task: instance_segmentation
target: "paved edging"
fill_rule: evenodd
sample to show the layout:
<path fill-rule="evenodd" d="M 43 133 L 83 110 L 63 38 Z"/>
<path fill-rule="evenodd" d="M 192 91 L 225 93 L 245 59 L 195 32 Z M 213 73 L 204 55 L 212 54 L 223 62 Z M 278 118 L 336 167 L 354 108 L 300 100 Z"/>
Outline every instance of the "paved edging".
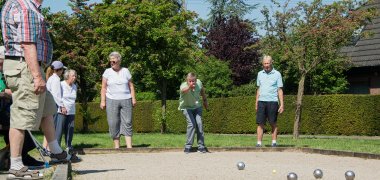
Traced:
<path fill-rule="evenodd" d="M 284 147 L 275 147 L 277 148 L 265 147 L 260 148 L 252 147 L 216 147 L 214 148 L 208 148 L 208 152 L 219 152 L 230 151 L 253 152 L 301 152 L 317 154 L 328 155 L 332 155 L 346 157 L 354 157 L 368 159 L 380 159 L 380 154 L 365 153 L 353 152 L 333 150 L 316 149 L 310 148 L 306 148 Z M 118 153 L 150 153 L 155 152 L 153 153 L 164 152 L 181 152 L 184 150 L 181 148 L 139 148 L 125 149 L 127 148 L 119 149 L 113 149 L 91 148 L 85 148 L 78 151 L 79 154 L 95 154 Z"/>
<path fill-rule="evenodd" d="M 52 179 L 53 180 L 64 180 L 71 179 L 71 164 L 70 162 L 66 164 L 61 164 L 57 165 L 57 166 L 53 174 Z"/>

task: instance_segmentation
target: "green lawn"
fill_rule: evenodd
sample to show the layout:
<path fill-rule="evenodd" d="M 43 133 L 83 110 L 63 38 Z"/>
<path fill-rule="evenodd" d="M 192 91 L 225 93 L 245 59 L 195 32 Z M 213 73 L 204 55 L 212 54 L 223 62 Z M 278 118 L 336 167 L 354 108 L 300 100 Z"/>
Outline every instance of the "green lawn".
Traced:
<path fill-rule="evenodd" d="M 347 151 L 380 154 L 380 138 L 368 138 L 340 136 L 328 137 L 330 136 L 319 136 L 315 137 L 311 136 L 303 136 L 297 140 L 293 140 L 291 136 L 281 135 L 278 138 L 279 147 L 305 147 L 322 149 Z M 157 147 L 173 147 L 182 148 L 184 144 L 186 136 L 185 134 L 165 134 L 151 133 L 147 134 L 141 133 L 135 133 L 133 137 L 133 143 L 134 147 L 148 147 L 152 148 Z M 207 147 L 254 147 L 256 142 L 256 135 L 237 135 L 215 134 L 205 134 L 205 142 Z M 73 143 L 75 148 L 113 148 L 113 143 L 107 133 L 81 134 L 75 133 Z M 269 146 L 271 142 L 270 135 L 265 133 L 263 144 Z M 41 135 L 35 135 L 39 140 L 43 140 Z M 0 140 L 0 147 L 4 147 L 4 142 Z M 124 144 L 124 139 L 122 139 L 122 147 Z M 196 139 L 194 145 L 196 147 Z"/>

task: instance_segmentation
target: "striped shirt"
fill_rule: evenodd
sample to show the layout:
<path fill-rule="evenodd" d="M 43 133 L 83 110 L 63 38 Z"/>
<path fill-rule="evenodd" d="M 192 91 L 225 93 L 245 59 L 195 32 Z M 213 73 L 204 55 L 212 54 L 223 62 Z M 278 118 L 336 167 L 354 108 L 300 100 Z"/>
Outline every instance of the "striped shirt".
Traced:
<path fill-rule="evenodd" d="M 20 56 L 24 57 L 24 53 L 20 43 L 24 42 L 35 43 L 37 48 L 37 60 L 49 64 L 52 58 L 53 46 L 52 42 L 48 33 L 47 25 L 43 16 L 41 13 L 41 4 L 36 0 L 7 0 L 5 4 L 3 5 L 1 15 L 1 23 L 2 33 L 4 44 L 6 49 L 5 56 Z"/>

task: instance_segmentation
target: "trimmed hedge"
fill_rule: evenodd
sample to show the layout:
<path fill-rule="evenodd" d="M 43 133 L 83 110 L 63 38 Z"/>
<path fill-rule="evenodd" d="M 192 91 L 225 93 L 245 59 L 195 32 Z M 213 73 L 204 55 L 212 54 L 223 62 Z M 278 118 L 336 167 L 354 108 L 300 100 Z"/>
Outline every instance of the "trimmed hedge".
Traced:
<path fill-rule="evenodd" d="M 368 95 L 321 95 L 317 96 L 304 96 L 300 133 L 305 134 L 353 135 L 380 135 L 380 96 Z M 210 133 L 256 133 L 255 113 L 255 97 L 247 96 L 249 97 L 210 98 L 209 101 L 210 110 L 203 110 L 203 120 L 205 132 Z M 133 111 L 133 128 L 134 132 L 160 132 L 162 118 L 161 113 L 161 101 L 139 101 Z M 167 133 L 181 133 L 186 132 L 186 121 L 181 111 L 178 110 L 178 100 L 167 100 L 166 127 Z M 285 97 L 285 111 L 278 118 L 279 133 L 284 134 L 291 134 L 293 131 L 293 127 L 295 115 L 295 106 L 296 96 L 289 95 Z M 93 117 L 99 117 L 99 120 L 88 128 L 96 132 L 108 132 L 108 127 L 105 110 L 99 110 L 99 103 L 89 103 L 89 109 Z M 82 116 L 77 112 L 75 123 L 76 130 L 82 130 Z M 266 130 L 270 131 L 270 127 L 267 125 Z M 80 106 L 77 106 L 79 112 Z"/>

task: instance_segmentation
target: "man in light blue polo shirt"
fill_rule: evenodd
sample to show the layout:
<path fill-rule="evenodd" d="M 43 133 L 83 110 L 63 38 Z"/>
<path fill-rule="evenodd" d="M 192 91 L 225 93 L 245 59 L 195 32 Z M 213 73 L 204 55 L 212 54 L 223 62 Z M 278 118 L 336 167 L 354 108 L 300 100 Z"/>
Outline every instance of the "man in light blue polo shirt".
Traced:
<path fill-rule="evenodd" d="M 264 56 L 262 62 L 263 70 L 258 73 L 257 80 L 257 85 L 258 87 L 256 97 L 256 113 L 257 133 L 257 143 L 256 147 L 261 147 L 264 127 L 267 119 L 272 127 L 272 147 L 277 147 L 277 141 L 276 143 L 278 127 L 277 129 L 277 117 L 278 113 L 282 113 L 284 111 L 283 94 L 283 86 L 282 77 L 280 73 L 273 68 L 273 61 L 271 56 Z"/>

